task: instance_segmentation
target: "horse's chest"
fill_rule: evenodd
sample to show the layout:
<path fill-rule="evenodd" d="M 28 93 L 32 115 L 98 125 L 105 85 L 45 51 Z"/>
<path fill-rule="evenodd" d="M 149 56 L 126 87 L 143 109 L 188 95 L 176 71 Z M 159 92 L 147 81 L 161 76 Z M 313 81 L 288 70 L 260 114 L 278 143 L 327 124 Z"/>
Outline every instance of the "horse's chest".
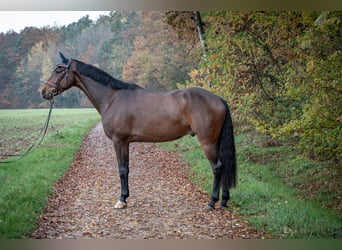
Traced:
<path fill-rule="evenodd" d="M 133 125 L 133 119 L 126 115 L 120 115 L 122 116 L 116 115 L 118 116 L 112 116 L 109 120 L 108 118 L 102 121 L 104 131 L 107 136 L 112 139 L 115 137 L 120 139 L 128 136 L 129 135 Z"/>

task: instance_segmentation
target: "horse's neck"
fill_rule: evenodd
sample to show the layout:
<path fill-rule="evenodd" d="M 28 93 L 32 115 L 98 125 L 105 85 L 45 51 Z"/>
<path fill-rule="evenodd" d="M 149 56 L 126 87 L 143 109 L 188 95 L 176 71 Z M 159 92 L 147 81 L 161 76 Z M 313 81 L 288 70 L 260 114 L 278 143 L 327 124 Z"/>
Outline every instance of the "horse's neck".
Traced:
<path fill-rule="evenodd" d="M 77 84 L 77 87 L 81 89 L 83 91 L 90 101 L 98 111 L 101 115 L 104 109 L 105 111 L 110 103 L 108 99 L 112 97 L 115 91 L 91 79 L 87 78 L 83 78 L 79 84 Z"/>

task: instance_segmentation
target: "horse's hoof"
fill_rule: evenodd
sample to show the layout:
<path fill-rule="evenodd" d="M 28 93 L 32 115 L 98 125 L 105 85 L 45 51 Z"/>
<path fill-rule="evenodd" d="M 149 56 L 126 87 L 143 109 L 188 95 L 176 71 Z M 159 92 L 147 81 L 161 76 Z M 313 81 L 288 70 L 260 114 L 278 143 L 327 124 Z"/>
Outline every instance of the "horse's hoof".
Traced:
<path fill-rule="evenodd" d="M 215 208 L 211 206 L 208 205 L 204 207 L 204 210 L 209 210 L 207 211 L 211 210 L 214 210 Z"/>
<path fill-rule="evenodd" d="M 219 207 L 222 209 L 224 209 L 228 208 L 227 203 L 221 203 Z"/>
<path fill-rule="evenodd" d="M 115 205 L 114 208 L 117 209 L 123 209 L 127 207 L 127 203 L 125 202 L 123 202 L 119 200 Z"/>

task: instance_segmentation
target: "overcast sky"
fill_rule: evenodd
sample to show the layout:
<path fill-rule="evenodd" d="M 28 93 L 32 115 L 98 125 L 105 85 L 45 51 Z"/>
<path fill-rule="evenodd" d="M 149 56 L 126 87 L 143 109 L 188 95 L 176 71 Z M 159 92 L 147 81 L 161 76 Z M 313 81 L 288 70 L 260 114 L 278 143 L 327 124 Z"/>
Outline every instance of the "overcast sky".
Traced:
<path fill-rule="evenodd" d="M 95 20 L 101 15 L 110 13 L 107 11 L 0 11 L 0 31 L 5 33 L 10 30 L 13 30 L 18 33 L 26 27 L 34 26 L 40 28 L 46 26 L 61 26 L 69 24 L 77 21 L 84 16 L 89 15 L 90 19 Z"/>

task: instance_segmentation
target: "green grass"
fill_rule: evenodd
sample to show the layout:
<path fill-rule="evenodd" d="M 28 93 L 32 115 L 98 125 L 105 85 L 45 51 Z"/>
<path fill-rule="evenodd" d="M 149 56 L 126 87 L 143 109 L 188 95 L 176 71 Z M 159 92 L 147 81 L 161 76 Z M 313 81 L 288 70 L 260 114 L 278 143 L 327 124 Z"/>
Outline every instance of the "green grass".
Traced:
<path fill-rule="evenodd" d="M 15 238 L 25 238 L 34 228 L 37 222 L 37 219 L 45 207 L 48 195 L 51 193 L 53 185 L 68 168 L 80 146 L 85 133 L 100 119 L 95 109 L 54 109 L 52 115 L 50 124 L 50 128 L 46 137 L 40 146 L 23 158 L 18 161 L 8 164 L 0 164 L 0 238 L 4 239 Z M 16 141 L 26 136 L 30 130 L 38 133 L 44 122 L 49 110 L 0 110 L 1 132 L 1 153 L 4 151 L 10 152 L 18 146 Z M 26 149 L 22 145 L 19 151 Z M 2 143 L 6 140 L 6 144 Z"/>
<path fill-rule="evenodd" d="M 238 162 L 238 186 L 231 190 L 231 198 L 230 203 L 233 209 L 246 216 L 252 225 L 261 229 L 268 231 L 272 238 L 298 238 L 302 239 L 321 238 L 342 238 L 342 221 L 339 207 L 336 203 L 337 197 L 341 197 L 340 183 L 334 182 L 334 175 L 327 175 L 324 163 L 313 162 L 300 156 L 289 145 L 263 146 L 263 138 L 249 134 L 243 134 L 236 137 L 236 143 Z M 210 195 L 213 180 L 211 169 L 196 139 L 185 137 L 180 140 L 163 144 L 165 148 L 182 152 L 183 159 L 192 166 L 190 171 L 192 180 L 201 186 Z M 320 192 L 313 194 L 316 190 L 311 190 L 320 187 Z M 328 196 L 329 191 L 335 190 L 335 194 Z M 329 210 L 327 204 L 335 204 Z M 317 176 L 312 176 L 313 171 Z"/>

